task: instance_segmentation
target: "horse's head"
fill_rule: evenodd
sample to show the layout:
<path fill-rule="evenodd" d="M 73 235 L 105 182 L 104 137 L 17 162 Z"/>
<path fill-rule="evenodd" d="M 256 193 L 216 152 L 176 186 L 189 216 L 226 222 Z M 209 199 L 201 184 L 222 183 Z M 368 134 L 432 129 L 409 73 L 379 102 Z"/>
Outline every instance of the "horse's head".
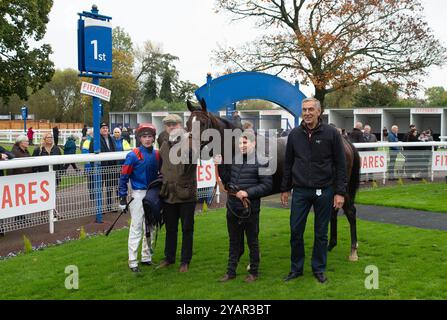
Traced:
<path fill-rule="evenodd" d="M 191 114 L 186 124 L 186 128 L 190 135 L 199 139 L 200 139 L 200 151 L 202 151 L 206 145 L 213 141 L 201 141 L 202 133 L 206 130 L 214 128 L 213 123 L 213 117 L 207 110 L 206 102 L 202 99 L 200 102 L 200 105 L 194 105 L 191 101 L 187 100 L 187 105 L 188 109 L 191 113 Z"/>
<path fill-rule="evenodd" d="M 213 127 L 212 121 L 212 117 L 207 110 L 206 102 L 203 98 L 200 102 L 200 105 L 195 105 L 188 99 L 187 104 L 188 109 L 191 113 L 191 114 L 186 124 L 187 131 L 192 132 L 194 127 L 200 129 L 200 135 L 206 130 Z"/>

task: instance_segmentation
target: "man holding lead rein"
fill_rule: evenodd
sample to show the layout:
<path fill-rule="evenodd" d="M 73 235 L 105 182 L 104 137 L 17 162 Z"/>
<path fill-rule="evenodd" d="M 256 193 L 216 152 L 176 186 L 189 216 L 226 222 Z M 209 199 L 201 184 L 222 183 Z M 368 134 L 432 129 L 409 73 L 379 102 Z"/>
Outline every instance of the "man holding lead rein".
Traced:
<path fill-rule="evenodd" d="M 160 158 L 157 151 L 153 147 L 156 134 L 156 129 L 150 124 L 141 124 L 136 131 L 136 136 L 141 145 L 128 153 L 122 168 L 119 184 L 120 207 L 123 211 L 127 206 L 128 184 L 129 178 L 131 183 L 133 200 L 129 205 L 131 217 L 131 223 L 128 242 L 129 266 L 132 272 L 140 272 L 138 265 L 138 250 L 141 239 L 143 235 L 141 261 L 143 265 L 152 265 L 152 256 L 150 248 L 144 235 L 145 226 L 144 217 L 143 199 L 151 182 L 158 178 L 160 166 Z"/>
<path fill-rule="evenodd" d="M 247 238 L 247 242 L 250 252 L 250 262 L 249 273 L 244 281 L 249 283 L 257 280 L 260 260 L 258 235 L 259 235 L 260 208 L 261 198 L 267 195 L 271 192 L 273 185 L 272 174 L 261 173 L 261 167 L 267 167 L 267 164 L 261 165 L 256 153 L 256 138 L 253 130 L 246 130 L 243 135 L 239 139 L 239 150 L 242 158 L 239 164 L 235 160 L 232 165 L 220 164 L 218 167 L 220 177 L 228 193 L 227 204 L 227 214 L 226 214 L 229 239 L 229 254 L 227 272 L 219 281 L 226 282 L 236 278 L 236 271 L 240 256 L 244 249 L 244 233 Z"/>
<path fill-rule="evenodd" d="M 291 232 L 291 269 L 285 281 L 291 280 L 303 275 L 304 261 L 305 256 L 303 239 L 308 213 L 313 205 L 315 216 L 314 228 L 315 234 L 312 258 L 312 270 L 315 277 L 321 284 L 327 281 L 325 274 L 327 261 L 328 226 L 333 208 L 342 208 L 347 185 L 345 153 L 341 136 L 336 129 L 329 125 L 323 123 L 320 117 L 322 111 L 319 100 L 311 97 L 302 101 L 302 116 L 303 120 L 300 126 L 293 129 L 288 137 L 284 167 L 284 173 L 281 188 L 281 201 L 283 205 L 287 205 L 290 191 L 293 187 L 290 222 Z"/>

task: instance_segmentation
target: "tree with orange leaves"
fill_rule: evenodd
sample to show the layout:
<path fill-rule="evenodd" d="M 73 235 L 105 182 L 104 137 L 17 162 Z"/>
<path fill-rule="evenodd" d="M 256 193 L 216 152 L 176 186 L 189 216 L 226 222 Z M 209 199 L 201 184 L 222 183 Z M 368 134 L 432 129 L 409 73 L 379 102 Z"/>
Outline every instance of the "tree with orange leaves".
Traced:
<path fill-rule="evenodd" d="M 424 19 L 422 6 L 419 0 L 225 0 L 217 0 L 217 9 L 234 13 L 234 20 L 249 18 L 254 18 L 257 27 L 265 29 L 266 33 L 261 38 L 246 44 L 241 48 L 221 48 L 215 52 L 215 60 L 226 66 L 232 66 L 244 71 L 270 71 L 278 74 L 287 72 L 290 77 L 300 77 L 302 85 L 312 83 L 315 88 L 315 97 L 324 104 L 326 94 L 350 87 L 360 83 L 378 79 L 402 85 L 409 91 L 417 89 L 422 76 L 426 74 L 426 68 L 433 65 L 443 65 L 446 59 L 445 48 L 434 36 Z"/>

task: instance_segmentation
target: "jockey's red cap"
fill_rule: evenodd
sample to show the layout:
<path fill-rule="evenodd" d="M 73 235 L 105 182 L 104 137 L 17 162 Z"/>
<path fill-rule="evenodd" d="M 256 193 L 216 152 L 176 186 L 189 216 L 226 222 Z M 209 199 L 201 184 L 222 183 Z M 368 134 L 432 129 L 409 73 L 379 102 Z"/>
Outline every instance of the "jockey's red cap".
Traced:
<path fill-rule="evenodd" d="M 144 123 L 140 124 L 136 131 L 137 135 L 138 138 L 144 135 L 150 135 L 154 137 L 155 139 L 156 133 L 156 128 L 150 123 Z"/>

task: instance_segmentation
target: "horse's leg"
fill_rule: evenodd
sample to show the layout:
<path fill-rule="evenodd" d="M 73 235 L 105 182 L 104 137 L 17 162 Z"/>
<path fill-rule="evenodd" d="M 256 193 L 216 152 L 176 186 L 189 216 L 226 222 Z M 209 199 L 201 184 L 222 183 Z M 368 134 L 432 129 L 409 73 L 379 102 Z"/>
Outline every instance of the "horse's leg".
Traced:
<path fill-rule="evenodd" d="M 355 204 L 350 204 L 346 211 L 345 212 L 350 225 L 351 243 L 351 250 L 349 258 L 350 261 L 358 261 L 358 244 L 357 240 L 356 219 L 356 209 L 354 205 Z"/>
<path fill-rule="evenodd" d="M 337 225 L 338 209 L 333 209 L 331 214 L 330 227 L 330 239 L 328 247 L 328 251 L 332 251 L 332 250 L 337 244 Z"/>

